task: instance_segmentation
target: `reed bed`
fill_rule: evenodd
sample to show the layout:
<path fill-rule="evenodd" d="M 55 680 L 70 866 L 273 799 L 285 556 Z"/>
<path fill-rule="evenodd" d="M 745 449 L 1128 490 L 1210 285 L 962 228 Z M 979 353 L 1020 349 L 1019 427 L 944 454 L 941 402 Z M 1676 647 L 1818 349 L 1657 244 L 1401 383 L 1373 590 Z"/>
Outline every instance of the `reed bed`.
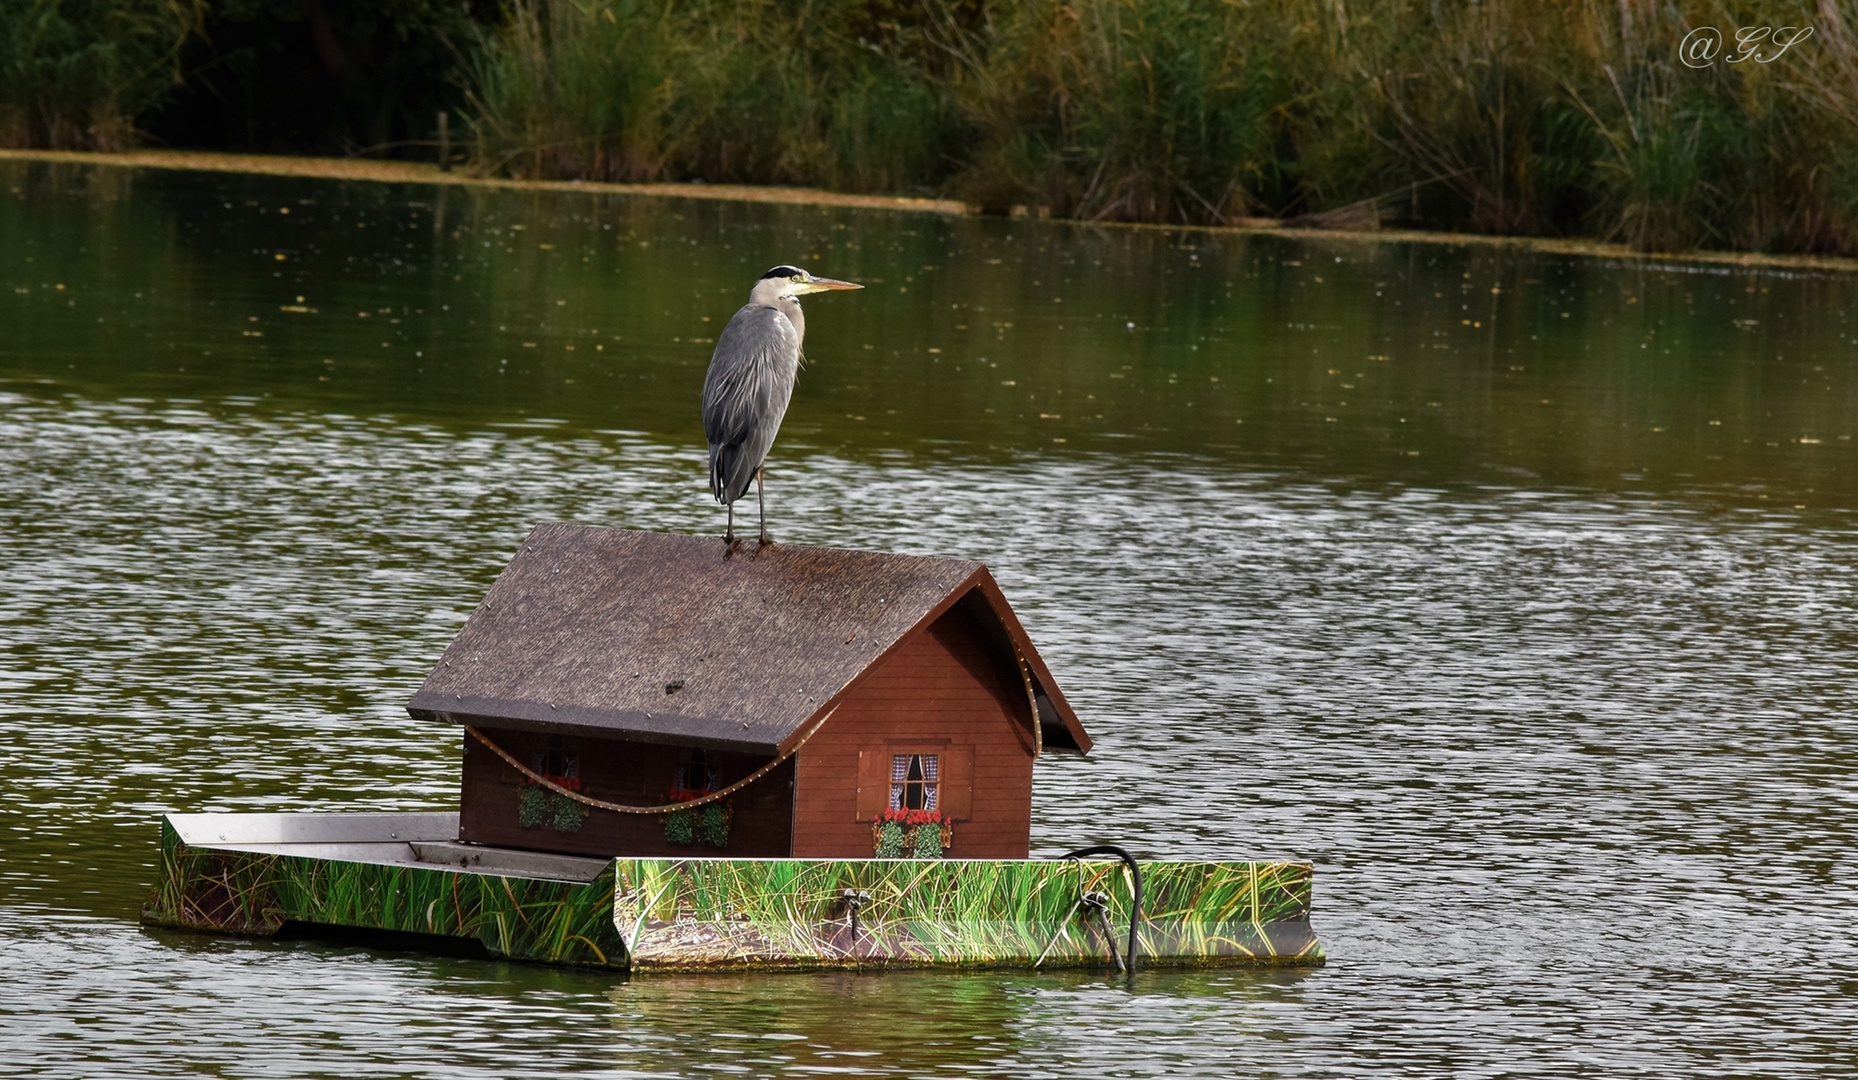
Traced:
<path fill-rule="evenodd" d="M 1356 228 L 1388 223 L 1504 234 L 1591 237 L 1658 251 L 1708 247 L 1817 253 L 1858 252 L 1858 5 L 1826 0 L 1811 8 L 1762 0 L 1540 0 L 1261 0 L 1213 4 L 1187 0 L 941 0 L 798 6 L 712 0 L 513 0 L 503 30 L 483 41 L 470 72 L 479 168 L 529 177 L 807 184 L 848 191 L 942 193 L 995 210 L 1091 220 L 1221 223 L 1259 215 Z M 1815 32 L 1773 62 L 1728 63 L 1736 27 L 1808 25 Z M 1687 67 L 1677 55 L 1686 33 L 1705 24 L 1724 30 L 1731 47 L 1714 65 Z"/>
<path fill-rule="evenodd" d="M 956 73 L 956 62 L 902 14 L 906 4 L 785 5 L 766 0 L 696 0 L 687 4 L 647 0 L 513 0 L 501 31 L 483 42 L 473 61 L 470 79 L 480 167 L 527 176 L 632 181 L 699 178 L 716 182 L 795 183 L 866 192 L 891 192 L 936 182 L 966 137 L 956 101 L 941 87 Z"/>
<path fill-rule="evenodd" d="M 520 178 L 807 185 L 841 192 L 948 196 L 994 211 L 1078 219 L 1213 224 L 1263 217 L 1354 229 L 1388 226 L 1616 241 L 1644 251 L 1722 250 L 1858 255 L 1858 0 L 1206 0 L 854 0 L 826 5 L 727 0 L 508 0 L 501 12 L 424 26 L 420 67 L 395 100 L 437 101 L 461 92 L 460 131 L 481 174 Z M 175 111 L 264 87 L 182 67 L 215 20 L 236 17 L 223 0 L 18 0 L 0 6 L 0 147 L 121 148 L 183 78 L 193 90 L 161 114 L 164 130 L 192 130 Z M 1793 47 L 1734 64 L 1736 28 L 1812 27 Z M 1685 65 L 1679 46 L 1698 27 L 1716 27 L 1728 46 L 1711 64 Z M 419 118 L 401 108 L 405 138 L 392 153 L 431 155 Z M 270 14 L 278 35 L 310 32 L 282 7 Z M 275 146 L 284 133 L 252 132 L 253 145 Z M 333 29 L 373 41 L 362 22 Z"/>

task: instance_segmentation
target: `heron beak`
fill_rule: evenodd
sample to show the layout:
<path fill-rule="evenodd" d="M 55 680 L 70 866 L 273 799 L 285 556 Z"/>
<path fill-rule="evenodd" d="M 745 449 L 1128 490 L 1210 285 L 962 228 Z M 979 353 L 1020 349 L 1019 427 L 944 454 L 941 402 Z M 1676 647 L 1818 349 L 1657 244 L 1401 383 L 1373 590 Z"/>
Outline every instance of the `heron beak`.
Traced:
<path fill-rule="evenodd" d="M 846 290 L 858 290 L 865 287 L 859 284 L 832 279 L 811 276 L 805 284 L 804 293 Z"/>

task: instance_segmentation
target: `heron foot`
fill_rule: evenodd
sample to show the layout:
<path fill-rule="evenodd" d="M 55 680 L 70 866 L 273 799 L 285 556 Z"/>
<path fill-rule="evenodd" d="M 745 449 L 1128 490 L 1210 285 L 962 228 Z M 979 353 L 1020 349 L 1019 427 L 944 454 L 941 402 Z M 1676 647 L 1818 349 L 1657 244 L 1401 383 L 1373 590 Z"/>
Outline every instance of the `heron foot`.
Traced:
<path fill-rule="evenodd" d="M 774 542 L 768 534 L 764 532 L 760 535 L 758 547 L 764 547 L 772 545 Z"/>

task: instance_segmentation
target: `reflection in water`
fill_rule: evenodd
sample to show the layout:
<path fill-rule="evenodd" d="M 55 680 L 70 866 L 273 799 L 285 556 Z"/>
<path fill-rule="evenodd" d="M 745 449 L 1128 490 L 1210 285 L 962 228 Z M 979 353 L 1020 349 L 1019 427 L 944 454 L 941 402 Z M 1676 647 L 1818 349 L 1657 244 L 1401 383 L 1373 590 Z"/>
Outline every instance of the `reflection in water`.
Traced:
<path fill-rule="evenodd" d="M 18 1074 L 687 1075 L 695 1072 L 1040 1075 L 1812 1072 L 1851 1066 L 1852 936 L 1854 625 L 1850 281 L 1618 268 L 1494 252 L 1318 246 L 985 222 L 509 194 L 471 197 L 279 181 L 13 169 L 0 221 L 23 259 L 0 269 L 0 638 L 0 1057 Z M 817 270 L 873 283 L 820 327 L 772 472 L 770 519 L 778 539 L 976 557 L 990 563 L 1099 743 L 1092 758 L 1041 763 L 1033 845 L 1046 855 L 1100 839 L 1159 855 L 1303 856 L 1318 863 L 1316 923 L 1334 960 L 1318 973 L 1145 973 L 1131 990 L 1100 977 L 1012 974 L 638 978 L 373 950 L 324 941 L 247 941 L 139 929 L 160 811 L 455 806 L 457 733 L 411 723 L 400 708 L 531 524 L 552 519 L 715 533 L 694 406 L 713 327 L 740 303 L 742 273 L 799 250 Z"/>
<path fill-rule="evenodd" d="M 1846 505 L 1856 493 L 1858 283 L 1849 276 L 1571 259 L 1489 248 L 1324 242 L 837 210 L 14 165 L 0 167 L 0 235 L 20 238 L 0 288 L 0 363 L 12 378 L 45 379 L 92 397 L 251 397 L 290 408 L 431 418 L 445 424 L 528 422 L 635 430 L 682 445 L 701 438 L 693 403 L 716 335 L 764 268 L 787 260 L 868 285 L 816 323 L 781 449 L 792 455 L 814 448 L 866 460 L 887 452 L 1000 460 L 1017 453 L 1184 453 L 1276 471 L 1434 483 L 1493 482 L 1665 491 L 1710 488 L 1740 500 Z"/>
<path fill-rule="evenodd" d="M 798 974 L 626 980 L 604 973 L 392 953 L 299 942 L 279 943 L 161 931 L 126 932 L 95 920 L 54 917 L 23 926 L 0 920 L 13 968 L 0 993 L 10 1021 L 0 1036 L 10 1075 L 143 1076 L 164 1074 L 521 1077 L 568 1075 L 671 1077 L 709 1074 L 1070 1076 L 1085 1068 L 1102 1075 L 1180 1075 L 1186 1055 L 1169 1044 L 1186 1042 L 1211 1074 L 1241 1065 L 1266 1066 L 1277 1056 L 1274 1013 L 1300 1006 L 1306 974 L 1293 972 L 1153 973 L 1134 995 L 1117 983 L 1077 975 Z M 67 987 L 51 1009 L 18 991 L 55 983 Z"/>
<path fill-rule="evenodd" d="M 1221 1045 L 1231 1061 L 1254 1056 L 1243 1046 L 1262 1037 L 1255 1029 L 1273 1008 L 1295 1007 L 1306 971 L 1204 973 L 1158 972 L 1143 976 L 1139 995 L 1104 977 L 1000 974 L 952 978 L 933 974 L 896 973 L 879 976 L 836 973 L 750 977 L 724 976 L 638 978 L 613 989 L 614 1028 L 632 1034 L 649 1029 L 662 1040 L 658 1061 L 670 1076 L 710 1069 L 760 1073 L 832 1071 L 868 1075 L 978 1074 L 983 1075 L 1065 1075 L 1102 1053 L 1100 1071 L 1111 1074 L 1178 1072 L 1180 1057 L 1165 1066 L 1151 1055 L 1167 1039 L 1203 1040 L 1205 1050 Z"/>

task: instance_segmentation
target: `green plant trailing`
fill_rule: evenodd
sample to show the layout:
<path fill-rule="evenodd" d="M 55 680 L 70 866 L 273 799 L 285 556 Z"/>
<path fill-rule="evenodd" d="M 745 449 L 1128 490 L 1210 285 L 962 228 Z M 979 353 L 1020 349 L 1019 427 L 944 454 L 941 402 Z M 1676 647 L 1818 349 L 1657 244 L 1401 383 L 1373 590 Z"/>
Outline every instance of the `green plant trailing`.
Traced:
<path fill-rule="evenodd" d="M 525 784 L 520 787 L 518 802 L 518 821 L 523 828 L 535 828 L 540 826 L 551 818 L 549 803 L 551 793 L 546 789 L 534 784 Z"/>
<path fill-rule="evenodd" d="M 664 836 L 669 843 L 680 845 L 704 844 L 720 849 L 727 848 L 733 813 L 726 801 L 672 811 L 663 815 Z M 670 803 L 689 802 L 708 793 L 700 790 L 673 789 L 668 796 Z"/>
<path fill-rule="evenodd" d="M 517 822 L 524 828 L 546 827 L 558 832 L 569 833 L 578 832 L 585 822 L 588 810 L 581 803 L 560 793 L 530 782 L 524 782 L 519 786 Z M 578 781 L 565 777 L 550 777 L 551 781 L 570 790 L 580 790 Z"/>
<path fill-rule="evenodd" d="M 550 793 L 554 795 L 553 812 L 549 822 L 556 831 L 566 833 L 577 832 L 584 822 L 586 814 L 585 808 L 578 803 L 563 797 L 556 793 Z"/>
<path fill-rule="evenodd" d="M 953 820 L 940 813 L 932 810 L 886 809 L 873 821 L 873 848 L 876 858 L 891 858 L 940 859 L 953 841 Z"/>
<path fill-rule="evenodd" d="M 722 805 L 711 804 L 702 808 L 697 833 L 705 843 L 720 849 L 726 847 L 728 843 L 729 820 Z"/>

